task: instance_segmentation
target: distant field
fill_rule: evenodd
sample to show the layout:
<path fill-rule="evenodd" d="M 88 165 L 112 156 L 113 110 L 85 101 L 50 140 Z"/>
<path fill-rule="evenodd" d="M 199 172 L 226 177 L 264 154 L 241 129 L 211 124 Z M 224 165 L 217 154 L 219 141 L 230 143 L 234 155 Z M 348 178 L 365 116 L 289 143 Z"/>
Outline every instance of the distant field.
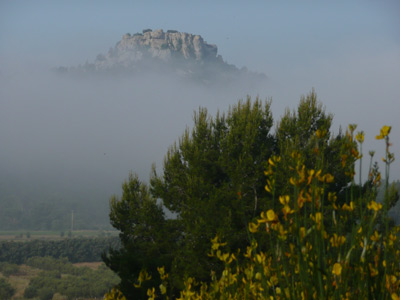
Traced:
<path fill-rule="evenodd" d="M 89 230 L 77 230 L 72 232 L 64 231 L 66 232 L 58 231 L 35 231 L 17 230 L 12 231 L 0 231 L 0 240 L 26 241 L 34 239 L 39 239 L 58 240 L 63 239 L 69 237 L 77 238 L 82 237 L 98 237 L 103 236 L 101 237 L 112 236 L 118 236 L 118 231 L 111 231 Z"/>

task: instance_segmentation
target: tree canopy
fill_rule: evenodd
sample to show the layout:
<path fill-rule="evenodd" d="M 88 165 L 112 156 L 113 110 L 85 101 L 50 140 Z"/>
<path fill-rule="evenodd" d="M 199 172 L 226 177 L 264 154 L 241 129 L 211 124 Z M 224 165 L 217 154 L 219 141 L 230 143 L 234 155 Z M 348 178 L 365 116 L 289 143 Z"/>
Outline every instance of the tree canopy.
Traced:
<path fill-rule="evenodd" d="M 143 269 L 155 280 L 158 266 L 166 266 L 173 289 L 182 289 L 185 277 L 194 277 L 205 282 L 212 271 L 222 270 L 223 264 L 218 265 L 208 254 L 212 245 L 211 240 L 217 235 L 225 242 L 228 249 L 245 249 L 251 242 L 248 224 L 277 201 L 274 195 L 283 194 L 289 189 L 286 178 L 290 169 L 297 167 L 292 163 L 294 151 L 301 152 L 302 164 L 314 166 L 312 152 L 321 151 L 326 162 L 323 172 L 334 174 L 339 179 L 334 189 L 338 192 L 352 180 L 340 163 L 346 139 L 342 134 L 334 135 L 330 130 L 332 118 L 317 100 L 316 95 L 313 91 L 306 96 L 302 97 L 296 111 L 287 110 L 273 133 L 274 122 L 271 111 L 271 101 L 262 101 L 258 98 L 252 101 L 250 97 L 231 107 L 227 113 L 218 113 L 212 118 L 204 107 L 195 112 L 193 129 L 187 129 L 177 142 L 171 147 L 165 157 L 163 171 L 159 175 L 153 167 L 149 188 L 132 174 L 124 184 L 122 198 L 112 197 L 110 204 L 111 210 L 110 217 L 112 225 L 121 231 L 122 248 L 104 257 L 105 263 L 121 277 L 121 290 L 128 298 L 141 297 L 133 286 L 143 282 Z M 273 178 L 266 177 L 268 165 L 279 157 L 280 167 L 274 174 Z M 163 205 L 176 215 L 176 219 L 167 219 L 157 200 L 161 200 Z M 269 193 L 265 190 L 266 180 L 273 180 L 275 191 Z"/>

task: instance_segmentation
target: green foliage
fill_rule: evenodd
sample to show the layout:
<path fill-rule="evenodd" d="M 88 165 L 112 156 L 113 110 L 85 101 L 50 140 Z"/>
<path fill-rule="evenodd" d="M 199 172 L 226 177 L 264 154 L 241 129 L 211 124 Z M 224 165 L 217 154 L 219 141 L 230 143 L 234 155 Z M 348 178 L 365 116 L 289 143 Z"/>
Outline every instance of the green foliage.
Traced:
<path fill-rule="evenodd" d="M 302 154 L 297 151 L 293 152 L 289 171 L 286 178 L 287 194 L 278 194 L 279 201 L 275 201 L 253 221 L 248 224 L 251 240 L 245 251 L 238 249 L 233 252 L 217 234 L 212 240 L 209 255 L 225 265 L 223 271 L 212 271 L 209 280 L 202 283 L 191 277 L 186 278 L 184 286 L 179 293 L 179 300 L 188 299 L 337 299 L 400 299 L 400 265 L 398 258 L 400 251 L 400 226 L 390 225 L 389 209 L 395 206 L 398 199 L 398 189 L 389 186 L 389 173 L 390 165 L 394 160 L 394 154 L 390 152 L 389 126 L 384 126 L 377 139 L 385 139 L 386 153 L 384 161 L 386 170 L 384 195 L 381 202 L 376 202 L 376 189 L 381 185 L 380 174 L 372 171 L 365 186 L 356 186 L 352 177 L 349 198 L 346 193 L 327 192 L 335 180 L 332 174 L 325 172 L 324 151 L 313 151 L 314 163 L 307 168 Z M 146 287 L 147 273 L 142 271 L 137 287 L 147 289 L 148 299 L 169 299 L 168 294 L 172 284 L 164 268 L 157 269 L 162 285 Z M 355 126 L 350 125 L 342 146 L 353 157 L 344 157 L 341 168 L 346 171 L 354 169 L 354 162 L 362 158 L 353 141 Z M 282 157 L 274 156 L 268 161 L 266 190 L 273 195 L 277 190 L 273 179 L 282 167 Z M 106 295 L 107 300 L 121 299 L 119 289 L 115 289 Z M 317 141 L 325 138 L 323 132 L 317 128 L 314 134 Z M 355 137 L 361 148 L 364 138 L 362 132 Z"/>
<path fill-rule="evenodd" d="M 96 271 L 86 267 L 75 267 L 66 259 L 56 259 L 49 257 L 36 257 L 28 260 L 27 265 L 44 270 L 35 277 L 31 279 L 29 285 L 25 290 L 24 297 L 28 298 L 32 298 L 37 296 L 41 299 L 50 299 L 50 294 L 58 293 L 68 297 L 68 299 L 83 298 L 91 298 L 100 297 L 106 293 L 111 287 L 119 282 L 118 277 L 111 271 L 104 267 L 99 267 Z"/>
<path fill-rule="evenodd" d="M 234 106 L 225 114 L 218 113 L 214 118 L 209 115 L 206 109 L 202 108 L 194 115 L 194 128 L 186 131 L 176 144 L 171 147 L 166 155 L 162 174 L 158 175 L 154 167 L 150 182 L 150 190 L 133 175 L 123 185 L 123 199 L 112 198 L 110 218 L 113 226 L 121 231 L 122 248 L 103 258 L 107 265 L 121 277 L 120 290 L 129 298 L 144 298 L 143 290 L 135 290 L 132 285 L 141 281 L 140 272 L 145 268 L 153 278 L 145 284 L 156 286 L 162 282 L 155 279 L 157 274 L 156 266 L 164 266 L 169 273 L 170 297 L 177 296 L 176 291 L 184 287 L 184 279 L 189 277 L 208 282 L 211 270 L 221 272 L 225 265 L 208 257 L 211 245 L 210 241 L 217 234 L 226 244 L 226 248 L 244 251 L 251 243 L 248 224 L 269 207 L 275 207 L 277 200 L 276 195 L 284 195 L 293 188 L 288 183 L 289 174 L 303 164 L 307 169 L 315 165 L 315 153 L 322 157 L 320 164 L 322 172 L 334 175 L 336 180 L 325 192 L 339 192 L 350 183 L 355 159 L 350 163 L 350 169 L 343 168 L 341 162 L 344 152 L 353 149 L 354 143 L 348 143 L 347 137 L 342 135 L 332 136 L 330 129 L 332 118 L 317 101 L 316 95 L 313 90 L 308 96 L 302 98 L 296 112 L 287 111 L 278 124 L 276 132 L 272 134 L 273 119 L 270 109 L 271 101 L 263 103 L 258 99 L 252 102 L 250 97 Z M 269 178 L 274 189 L 270 195 L 265 190 L 266 177 L 264 173 L 270 160 L 280 156 L 280 168 Z M 163 205 L 177 216 L 175 220 L 166 220 L 155 200 L 161 198 Z M 155 264 L 148 263 L 154 258 L 164 262 Z M 301 157 L 301 162 L 294 159 L 294 151 L 296 157 Z M 263 243 L 269 243 L 264 237 Z M 145 252 L 150 250 L 151 256 Z"/>
<path fill-rule="evenodd" d="M 53 298 L 54 292 L 51 288 L 43 288 L 38 291 L 38 296 L 40 300 L 51 300 Z"/>
<path fill-rule="evenodd" d="M 179 215 L 178 220 L 184 233 L 177 248 L 171 276 L 176 277 L 194 275 L 198 278 L 204 278 L 208 276 L 212 263 L 206 256 L 209 247 L 210 239 L 217 233 L 226 238 L 230 247 L 239 247 L 248 243 L 246 225 L 266 204 L 263 178 L 263 164 L 273 152 L 275 145 L 274 137 L 270 132 L 273 122 L 270 110 L 270 101 L 264 104 L 258 99 L 253 103 L 248 99 L 231 108 L 227 114 L 219 114 L 214 118 L 210 117 L 206 109 L 201 109 L 194 115 L 194 127 L 191 132 L 187 129 L 177 145 L 169 149 L 164 164 L 164 176 L 158 176 L 154 173 L 151 182 L 154 196 L 162 199 L 165 206 L 170 210 Z"/>
<path fill-rule="evenodd" d="M 106 251 L 110 247 L 117 249 L 120 247 L 120 243 L 117 237 L 108 237 L 106 238 L 91 238 L 69 239 L 54 241 L 35 240 L 24 242 L 4 241 L 0 243 L 0 262 L 8 262 L 18 264 L 22 264 L 29 258 L 37 256 L 41 257 L 50 256 L 56 258 L 60 258 L 64 257 L 73 262 L 86 262 L 99 261 L 102 253 Z"/>
<path fill-rule="evenodd" d="M 124 182 L 122 186 L 123 192 L 122 198 L 112 197 L 110 207 L 110 219 L 113 226 L 121 231 L 120 237 L 123 247 L 119 250 L 111 249 L 108 255 L 104 254 L 103 259 L 107 265 L 121 277 L 121 285 L 128 295 L 134 298 L 138 298 L 137 291 L 133 289 L 133 285 L 137 280 L 141 268 L 146 268 L 155 271 L 158 265 L 171 264 L 173 254 L 172 250 L 177 241 L 174 241 L 175 220 L 166 220 L 161 206 L 156 204 L 156 199 L 150 196 L 147 186 L 139 181 L 137 177 L 130 174 L 128 181 Z"/>
<path fill-rule="evenodd" d="M 15 292 L 15 289 L 10 285 L 6 279 L 2 278 L 0 278 L 0 299 L 5 300 L 7 300 L 11 299 Z"/>
<path fill-rule="evenodd" d="M 24 291 L 24 297 L 29 299 L 33 298 L 37 296 L 38 292 L 36 288 L 32 286 L 28 286 Z"/>
<path fill-rule="evenodd" d="M 277 184 L 276 189 L 276 194 L 284 194 L 288 192 L 287 177 L 290 172 L 290 168 L 293 161 L 292 153 L 296 152 L 302 155 L 302 160 L 306 167 L 310 167 L 314 165 L 315 161 L 315 151 L 321 152 L 322 165 L 324 166 L 324 171 L 328 172 L 335 177 L 335 181 L 331 189 L 338 192 L 350 183 L 350 174 L 346 175 L 341 165 L 341 161 L 343 152 L 343 146 L 346 142 L 345 136 L 340 133 L 336 136 L 332 136 L 330 129 L 333 117 L 331 114 L 327 114 L 321 103 L 317 101 L 316 93 L 313 90 L 310 94 L 302 97 L 296 111 L 291 112 L 287 109 L 284 115 L 279 122 L 276 134 L 277 140 L 277 153 L 281 158 L 281 167 L 279 171 L 276 175 Z M 314 136 L 317 129 L 321 133 L 321 138 Z"/>
<path fill-rule="evenodd" d="M 3 275 L 7 277 L 11 275 L 18 275 L 20 271 L 20 269 L 18 265 L 10 263 L 5 262 L 1 262 L 0 265 L 0 271 Z"/>

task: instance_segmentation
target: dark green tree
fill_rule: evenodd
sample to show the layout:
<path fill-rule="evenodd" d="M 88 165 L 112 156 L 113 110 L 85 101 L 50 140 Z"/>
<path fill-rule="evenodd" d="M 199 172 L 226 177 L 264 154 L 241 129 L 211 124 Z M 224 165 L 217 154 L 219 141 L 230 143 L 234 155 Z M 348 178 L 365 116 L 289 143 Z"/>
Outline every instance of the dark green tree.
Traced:
<path fill-rule="evenodd" d="M 280 167 L 277 177 L 277 182 L 279 189 L 278 194 L 287 194 L 290 186 L 285 185 L 289 173 L 290 164 L 294 162 L 293 156 L 293 152 L 300 154 L 302 162 L 308 169 L 322 169 L 324 173 L 328 172 L 334 176 L 335 180 L 330 191 L 335 192 L 339 192 L 351 182 L 351 178 L 341 166 L 343 151 L 344 146 L 348 144 L 348 138 L 340 132 L 335 136 L 330 131 L 334 115 L 326 113 L 322 104 L 317 99 L 317 95 L 313 89 L 307 96 L 302 96 L 297 109 L 291 112 L 288 108 L 278 124 L 276 133 L 277 143 L 277 149 L 276 154 L 281 157 Z M 314 159 L 316 151 L 322 152 L 323 161 L 316 162 Z M 351 146 L 357 148 L 355 141 Z"/>
<path fill-rule="evenodd" d="M 178 231 L 175 227 L 175 220 L 166 220 L 164 214 L 162 207 L 150 194 L 147 186 L 143 183 L 141 183 L 136 175 L 130 174 L 128 180 L 123 183 L 122 188 L 123 191 L 121 199 L 114 195 L 110 202 L 110 216 L 111 224 L 120 231 L 121 249 L 110 249 L 109 253 L 102 256 L 104 261 L 109 268 L 118 274 L 121 279 L 120 288 L 129 299 L 136 299 L 144 297 L 143 290 L 134 288 L 134 284 L 137 284 L 140 271 L 145 269 L 153 276 L 153 280 L 148 283 L 157 284 L 153 281 L 157 279 L 157 267 L 164 265 L 169 268 L 171 264 L 173 255 L 173 248 L 176 243 L 174 239 Z"/>
<path fill-rule="evenodd" d="M 123 194 L 121 199 L 112 197 L 110 218 L 113 226 L 121 231 L 122 249 L 111 251 L 109 256 L 104 257 L 105 263 L 121 277 L 121 290 L 128 298 L 143 297 L 133 287 L 141 270 L 147 269 L 152 276 L 158 278 L 156 266 L 165 266 L 170 276 L 169 282 L 172 286 L 172 294 L 174 289 L 181 289 L 184 278 L 194 277 L 200 280 L 208 280 L 211 269 L 218 272 L 223 267 L 207 256 L 210 251 L 211 239 L 217 235 L 227 244 L 227 248 L 245 250 L 249 244 L 248 225 L 250 221 L 277 200 L 269 193 L 265 192 L 266 178 L 264 174 L 269 158 L 280 155 L 281 159 L 277 175 L 278 189 L 277 194 L 286 194 L 290 188 L 285 184 L 294 149 L 300 153 L 304 164 L 309 168 L 315 167 L 313 151 L 323 151 L 325 158 L 321 164 L 324 168 L 324 173 L 330 173 L 339 178 L 338 191 L 349 182 L 342 168 L 337 167 L 341 158 L 341 150 L 345 140 L 341 133 L 333 138 L 330 129 L 333 115 L 326 114 L 321 104 L 317 102 L 315 91 L 302 98 L 296 112 L 287 111 L 278 124 L 276 132 L 272 134 L 273 120 L 270 108 L 271 101 L 262 102 L 257 98 L 253 103 L 249 96 L 246 101 L 240 101 L 225 114 L 218 113 L 212 118 L 204 107 L 194 114 L 194 125 L 192 130 L 187 129 L 177 143 L 170 148 L 165 158 L 162 173 L 158 175 L 154 167 L 150 182 L 150 190 L 134 176 L 130 175 L 129 180 L 123 184 Z M 161 200 L 164 206 L 175 214 L 175 219 L 166 219 L 156 199 Z"/>
<path fill-rule="evenodd" d="M 2 299 L 6 300 L 11 299 L 15 292 L 15 290 L 9 283 L 6 279 L 2 278 L 0 278 L 0 299 Z"/>
<path fill-rule="evenodd" d="M 171 276 L 177 276 L 175 283 L 178 287 L 182 276 L 194 276 L 200 279 L 207 279 L 211 270 L 216 268 L 214 260 L 206 258 L 210 248 L 210 240 L 217 234 L 234 249 L 243 247 L 248 244 L 247 225 L 250 220 L 261 212 L 267 200 L 264 190 L 264 164 L 275 148 L 275 139 L 270 132 L 273 124 L 269 101 L 264 104 L 258 99 L 252 103 L 250 97 L 245 101 L 241 101 L 226 114 L 218 114 L 213 119 L 203 107 L 194 116 L 194 127 L 191 131 L 187 129 L 177 144 L 170 148 L 165 159 L 163 173 L 160 177 L 154 172 L 151 181 L 152 192 L 156 198 L 161 198 L 168 209 L 177 214 L 182 233 L 172 267 Z"/>

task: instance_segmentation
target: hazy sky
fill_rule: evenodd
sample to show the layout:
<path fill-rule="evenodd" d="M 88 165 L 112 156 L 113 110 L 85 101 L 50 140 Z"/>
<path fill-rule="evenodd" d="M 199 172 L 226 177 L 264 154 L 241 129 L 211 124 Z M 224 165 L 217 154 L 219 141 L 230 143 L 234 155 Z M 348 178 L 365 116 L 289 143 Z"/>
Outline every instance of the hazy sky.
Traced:
<path fill-rule="evenodd" d="M 82 181 L 96 189 L 100 182 L 110 182 L 104 193 L 117 189 L 130 170 L 138 173 L 143 180 L 147 180 L 152 161 L 160 166 L 167 149 L 191 123 L 192 113 L 200 105 L 207 106 L 212 114 L 218 109 L 225 110 L 247 94 L 273 98 L 273 115 L 277 121 L 286 107 L 295 108 L 302 94 L 307 94 L 313 87 L 328 112 L 334 113 L 334 131 L 353 122 L 366 132 L 365 152 L 376 148 L 379 161 L 385 145 L 374 140 L 382 125 L 393 125 L 391 137 L 396 158 L 391 170 L 393 179 L 400 179 L 400 1 L 168 1 L 39 1 L 0 1 L 0 166 L 15 174 L 16 178 L 58 178 L 63 184 Z M 234 95 L 228 91 L 200 91 L 177 86 L 157 78 L 144 84 L 125 81 L 107 82 L 81 82 L 55 79 L 48 69 L 57 66 L 73 66 L 94 60 L 97 54 L 106 52 L 120 40 L 123 34 L 141 32 L 145 28 L 175 30 L 201 35 L 207 42 L 218 46 L 218 53 L 229 63 L 267 74 L 269 80 L 265 87 L 254 90 L 241 90 Z"/>

